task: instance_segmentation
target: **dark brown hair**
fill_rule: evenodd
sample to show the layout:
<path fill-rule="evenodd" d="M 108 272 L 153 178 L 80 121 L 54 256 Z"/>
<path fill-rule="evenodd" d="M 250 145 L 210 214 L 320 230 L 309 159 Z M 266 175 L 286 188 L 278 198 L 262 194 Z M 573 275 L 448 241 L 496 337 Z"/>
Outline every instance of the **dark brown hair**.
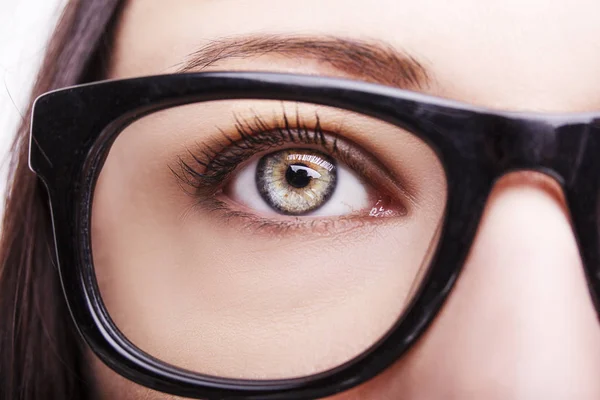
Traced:
<path fill-rule="evenodd" d="M 79 399 L 91 399 L 82 342 L 71 319 L 62 294 L 55 263 L 50 217 L 43 187 L 28 167 L 28 135 L 31 106 L 18 130 L 13 144 L 9 168 L 9 179 L 0 246 L 0 400 Z M 32 94 L 32 99 L 49 90 L 94 80 L 103 75 L 107 62 L 113 28 L 122 2 L 118 0 L 71 0 L 66 7 L 52 37 Z"/>

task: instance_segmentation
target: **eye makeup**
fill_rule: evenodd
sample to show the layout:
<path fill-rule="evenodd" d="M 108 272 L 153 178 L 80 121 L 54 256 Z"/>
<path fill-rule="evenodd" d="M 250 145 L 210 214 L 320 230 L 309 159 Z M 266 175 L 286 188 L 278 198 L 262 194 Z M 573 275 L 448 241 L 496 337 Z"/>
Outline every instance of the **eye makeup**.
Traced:
<path fill-rule="evenodd" d="M 330 129 L 331 124 L 322 122 L 322 118 L 316 111 L 307 118 L 297 109 L 292 117 L 284 110 L 268 119 L 254 109 L 250 115 L 235 113 L 232 126 L 215 126 L 216 137 L 205 140 L 186 150 L 170 168 L 184 190 L 195 199 L 195 205 L 212 212 L 218 211 L 225 220 L 230 221 L 236 219 L 245 221 L 246 225 L 281 229 L 288 231 L 292 228 L 326 231 L 333 227 L 361 225 L 365 223 L 377 223 L 408 216 L 412 206 L 411 196 L 392 175 L 387 168 L 372 155 L 345 137 L 340 127 Z M 249 207 L 247 202 L 233 200 L 231 185 L 242 172 L 249 167 L 256 169 L 254 181 L 247 180 L 247 185 L 236 192 L 241 193 L 253 191 L 252 185 L 258 185 L 258 192 L 270 207 Z M 334 188 L 332 184 L 343 184 L 331 175 L 338 166 L 346 169 L 345 181 L 356 180 L 353 187 L 349 183 L 344 186 L 351 189 Z M 265 164 L 278 173 L 268 177 L 278 181 L 267 190 L 263 184 Z M 345 212 L 322 206 L 325 202 L 335 200 L 345 206 Z M 367 201 L 362 203 L 355 198 L 360 195 L 359 186 L 364 187 Z M 321 196 L 323 190 L 324 197 L 319 204 L 309 200 L 311 196 Z M 286 159 L 273 162 L 273 157 L 278 154 L 286 154 Z M 295 212 L 288 207 L 291 197 L 296 199 Z M 305 183 L 298 177 L 302 173 L 310 175 Z M 271 199 L 279 197 L 279 204 L 274 207 Z M 316 176 L 328 178 L 329 182 L 315 180 Z M 274 196 L 272 188 L 278 188 L 279 196 Z M 298 206 L 298 200 L 312 206 Z M 346 198 L 341 197 L 340 190 L 346 190 Z"/>

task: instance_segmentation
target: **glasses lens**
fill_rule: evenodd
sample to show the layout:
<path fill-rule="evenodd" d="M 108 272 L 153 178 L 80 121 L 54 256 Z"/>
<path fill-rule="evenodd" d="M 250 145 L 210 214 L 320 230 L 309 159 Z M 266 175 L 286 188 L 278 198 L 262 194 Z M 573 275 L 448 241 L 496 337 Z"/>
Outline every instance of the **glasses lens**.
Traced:
<path fill-rule="evenodd" d="M 138 348 L 163 361 L 198 373 L 228 378 L 277 379 L 303 377 L 335 368 L 368 350 L 395 325 L 414 296 L 436 247 L 446 201 L 446 176 L 434 151 L 415 135 L 387 122 L 346 110 L 310 104 L 269 100 L 227 100 L 192 104 L 163 110 L 143 117 L 124 129 L 112 144 L 99 175 L 93 197 L 91 238 L 95 273 L 103 302 L 116 326 Z"/>

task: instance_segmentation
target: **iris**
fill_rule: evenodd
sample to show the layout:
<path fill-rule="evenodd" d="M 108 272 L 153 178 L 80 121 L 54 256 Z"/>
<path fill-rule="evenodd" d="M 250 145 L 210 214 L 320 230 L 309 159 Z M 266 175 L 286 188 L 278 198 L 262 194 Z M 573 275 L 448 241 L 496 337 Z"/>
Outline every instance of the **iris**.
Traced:
<path fill-rule="evenodd" d="M 256 184 L 260 194 L 270 207 L 283 214 L 290 215 L 302 215 L 314 211 L 325 204 L 334 192 L 337 182 L 336 162 L 330 157 L 316 150 L 310 149 L 286 149 L 265 155 L 259 160 L 256 171 Z"/>

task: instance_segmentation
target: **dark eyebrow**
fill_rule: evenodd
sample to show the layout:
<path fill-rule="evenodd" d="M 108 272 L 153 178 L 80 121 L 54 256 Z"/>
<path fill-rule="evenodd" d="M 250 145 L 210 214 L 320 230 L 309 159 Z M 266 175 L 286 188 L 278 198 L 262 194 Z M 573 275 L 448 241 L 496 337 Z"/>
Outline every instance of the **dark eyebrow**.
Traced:
<path fill-rule="evenodd" d="M 431 81 L 429 73 L 418 60 L 409 54 L 381 41 L 371 40 L 367 41 L 328 36 L 253 35 L 212 40 L 190 55 L 180 65 L 178 72 L 198 71 L 212 66 L 224 60 L 235 58 L 240 59 L 253 58 L 265 55 L 276 55 L 291 58 L 300 58 L 313 60 L 333 68 L 347 77 L 409 89 L 421 89 L 427 87 Z"/>

